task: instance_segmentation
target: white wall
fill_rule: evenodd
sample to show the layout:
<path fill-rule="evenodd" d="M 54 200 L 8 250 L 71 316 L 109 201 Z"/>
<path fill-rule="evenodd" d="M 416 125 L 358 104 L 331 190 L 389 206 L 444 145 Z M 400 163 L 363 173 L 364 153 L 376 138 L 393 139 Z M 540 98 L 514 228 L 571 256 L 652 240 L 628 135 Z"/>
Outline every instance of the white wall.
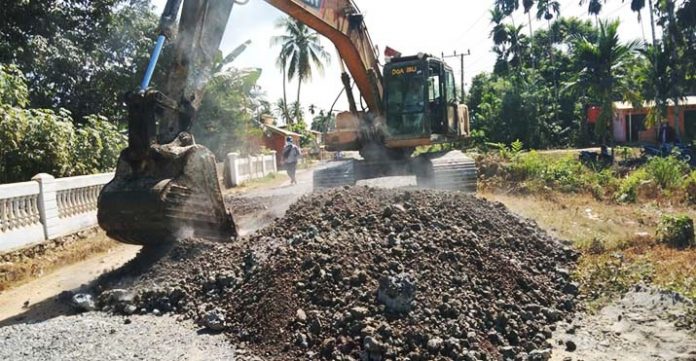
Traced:
<path fill-rule="evenodd" d="M 63 178 L 57 179 L 47 174 L 40 174 L 36 176 L 29 182 L 0 185 L 0 252 L 7 251 L 32 245 L 47 240 L 74 233 L 83 229 L 97 225 L 97 200 L 101 188 L 113 178 L 113 173 Z"/>
<path fill-rule="evenodd" d="M 270 155 L 266 155 L 242 157 L 237 153 L 232 153 L 228 154 L 225 164 L 225 168 L 224 173 L 225 183 L 227 187 L 236 187 L 247 181 L 264 177 L 269 174 L 277 172 L 276 156 L 276 152 L 272 151 Z"/>

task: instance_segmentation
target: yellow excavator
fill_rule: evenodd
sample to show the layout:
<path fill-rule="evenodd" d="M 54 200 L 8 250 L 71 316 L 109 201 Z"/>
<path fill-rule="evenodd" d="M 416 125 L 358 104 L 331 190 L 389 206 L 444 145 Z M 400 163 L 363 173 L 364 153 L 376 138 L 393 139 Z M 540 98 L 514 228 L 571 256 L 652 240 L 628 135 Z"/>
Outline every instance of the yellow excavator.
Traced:
<path fill-rule="evenodd" d="M 205 86 L 231 12 L 236 0 L 168 0 L 160 20 L 159 35 L 145 75 L 139 89 L 127 95 L 129 146 L 121 153 L 114 179 L 101 190 L 98 203 L 98 222 L 111 238 L 127 243 L 149 246 L 167 244 L 190 237 L 226 240 L 236 237 L 237 233 L 231 212 L 225 206 L 217 175 L 215 159 L 211 151 L 196 143 L 190 130 L 203 96 Z M 469 123 L 467 107 L 457 102 L 453 70 L 441 59 L 424 54 L 405 57 L 395 54 L 383 66 L 366 28 L 363 15 L 352 0 L 264 0 L 269 4 L 310 27 L 333 42 L 341 58 L 342 78 L 350 110 L 337 115 L 335 128 L 325 136 L 327 148 L 334 151 L 359 151 L 363 159 L 345 161 L 314 171 L 314 189 L 354 184 L 361 179 L 401 175 L 415 175 L 420 186 L 467 191 L 476 190 L 476 172 L 474 162 L 459 151 L 412 156 L 416 147 L 458 141 L 469 136 Z M 149 83 L 166 40 L 175 40 L 175 54 L 162 90 L 151 89 Z M 359 90 L 358 102 L 353 92 L 353 84 Z"/>

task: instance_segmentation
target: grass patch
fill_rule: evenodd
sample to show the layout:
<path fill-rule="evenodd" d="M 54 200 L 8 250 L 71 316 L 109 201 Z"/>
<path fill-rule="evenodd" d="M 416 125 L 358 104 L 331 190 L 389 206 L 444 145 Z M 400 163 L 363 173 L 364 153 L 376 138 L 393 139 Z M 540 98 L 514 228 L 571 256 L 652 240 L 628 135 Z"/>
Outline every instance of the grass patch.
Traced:
<path fill-rule="evenodd" d="M 607 203 L 585 194 L 569 194 L 558 192 L 550 192 L 543 196 L 492 193 L 484 195 L 489 199 L 501 202 L 513 211 L 525 217 L 533 219 L 542 227 L 558 238 L 569 240 L 581 251 L 582 255 L 574 276 L 579 283 L 590 308 L 599 307 L 609 300 L 625 292 L 638 282 L 647 282 L 662 288 L 679 292 L 696 301 L 696 248 L 674 249 L 657 242 L 657 229 L 663 215 L 682 214 L 696 220 L 696 208 L 680 205 L 663 205 L 656 202 L 637 203 Z"/>

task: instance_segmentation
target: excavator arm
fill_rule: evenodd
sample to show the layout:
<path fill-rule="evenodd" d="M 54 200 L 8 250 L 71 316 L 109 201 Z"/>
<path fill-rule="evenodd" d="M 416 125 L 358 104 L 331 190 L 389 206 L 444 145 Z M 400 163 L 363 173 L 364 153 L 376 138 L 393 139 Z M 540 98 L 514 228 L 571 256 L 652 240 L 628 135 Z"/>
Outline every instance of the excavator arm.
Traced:
<path fill-rule="evenodd" d="M 383 81 L 375 48 L 364 23 L 363 17 L 353 0 L 265 0 L 266 2 L 310 27 L 330 40 L 335 45 L 343 63 L 352 76 L 358 89 L 363 97 L 370 112 L 374 114 L 383 114 Z M 348 85 L 346 90 L 351 94 L 350 86 Z M 344 75 L 344 83 L 349 83 Z M 353 103 L 350 108 L 354 108 Z"/>
<path fill-rule="evenodd" d="M 219 47 L 234 1 L 230 0 L 183 0 L 182 13 L 177 30 L 176 23 L 182 0 L 168 0 L 160 22 L 160 34 L 141 88 L 127 95 L 129 132 L 129 146 L 121 153 L 114 179 L 102 189 L 98 202 L 98 222 L 110 237 L 125 243 L 149 246 L 169 244 L 179 239 L 193 237 L 227 240 L 236 237 L 237 231 L 230 212 L 225 206 L 217 174 L 215 157 L 208 149 L 195 143 L 195 139 L 189 132 L 201 102 L 206 84 L 211 76 L 214 57 Z M 148 87 L 160 52 L 166 39 L 176 39 L 174 58 L 161 91 Z"/>

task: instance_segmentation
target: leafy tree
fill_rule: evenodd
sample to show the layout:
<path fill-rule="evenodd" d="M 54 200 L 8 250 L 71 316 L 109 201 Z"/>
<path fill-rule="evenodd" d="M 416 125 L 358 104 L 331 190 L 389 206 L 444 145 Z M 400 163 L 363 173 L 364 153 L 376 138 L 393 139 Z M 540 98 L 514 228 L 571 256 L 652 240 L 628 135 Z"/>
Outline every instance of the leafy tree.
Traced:
<path fill-rule="evenodd" d="M 276 27 L 284 29 L 285 34 L 273 37 L 272 44 L 279 45 L 281 49 L 278 59 L 278 64 L 283 70 L 285 83 L 285 72 L 287 68 L 287 80 L 292 81 L 296 76 L 298 81 L 297 98 L 296 103 L 300 104 L 301 85 L 312 78 L 314 66 L 321 74 L 324 68 L 324 64 L 330 61 L 330 55 L 321 44 L 319 39 L 319 35 L 303 23 L 295 19 L 287 17 L 279 20 Z M 284 103 L 288 105 L 287 98 L 284 92 Z M 294 121 L 300 121 L 295 116 Z M 297 111 L 293 115 L 298 116 Z"/>
<path fill-rule="evenodd" d="M 0 126 L 0 183 L 24 181 L 39 173 L 49 173 L 58 177 L 63 176 L 80 175 L 113 170 L 116 164 L 120 150 L 125 147 L 126 137 L 119 132 L 114 124 L 108 122 L 106 118 L 97 116 L 88 116 L 80 127 L 73 125 L 71 113 L 63 108 L 56 111 L 45 109 L 25 109 L 29 95 L 24 77 L 16 67 L 0 65 L 0 115 L 2 119 Z"/>
<path fill-rule="evenodd" d="M 100 113 L 112 119 L 124 119 L 125 109 L 122 100 L 123 93 L 136 87 L 139 80 L 140 71 L 147 62 L 154 38 L 158 18 L 151 10 L 149 0 L 55 0 L 37 1 L 7 0 L 0 9 L 0 63 L 15 63 L 27 77 L 31 106 L 41 108 L 64 108 L 70 110 L 74 120 L 81 122 L 87 114 Z"/>
<path fill-rule="evenodd" d="M 256 84 L 261 75 L 261 69 L 245 69 L 239 70 L 232 68 L 215 74 L 206 87 L 206 93 L 203 99 L 197 115 L 197 120 L 194 124 L 192 131 L 197 141 L 210 149 L 219 159 L 223 159 L 231 151 L 249 152 L 248 146 L 249 134 L 257 125 L 253 122 L 256 118 L 258 105 L 258 95 L 255 91 Z"/>
<path fill-rule="evenodd" d="M 636 100 L 638 97 L 634 89 L 630 89 L 626 71 L 638 46 L 636 42 L 625 44 L 621 43 L 618 36 L 619 21 L 611 22 L 599 21 L 599 35 L 596 42 L 583 38 L 578 39 L 574 45 L 575 51 L 575 60 L 580 70 L 569 85 L 573 88 L 577 94 L 585 93 L 601 105 L 602 111 L 597 122 L 596 131 L 601 138 L 605 140 L 610 126 L 613 112 L 613 103 L 615 99 Z"/>

